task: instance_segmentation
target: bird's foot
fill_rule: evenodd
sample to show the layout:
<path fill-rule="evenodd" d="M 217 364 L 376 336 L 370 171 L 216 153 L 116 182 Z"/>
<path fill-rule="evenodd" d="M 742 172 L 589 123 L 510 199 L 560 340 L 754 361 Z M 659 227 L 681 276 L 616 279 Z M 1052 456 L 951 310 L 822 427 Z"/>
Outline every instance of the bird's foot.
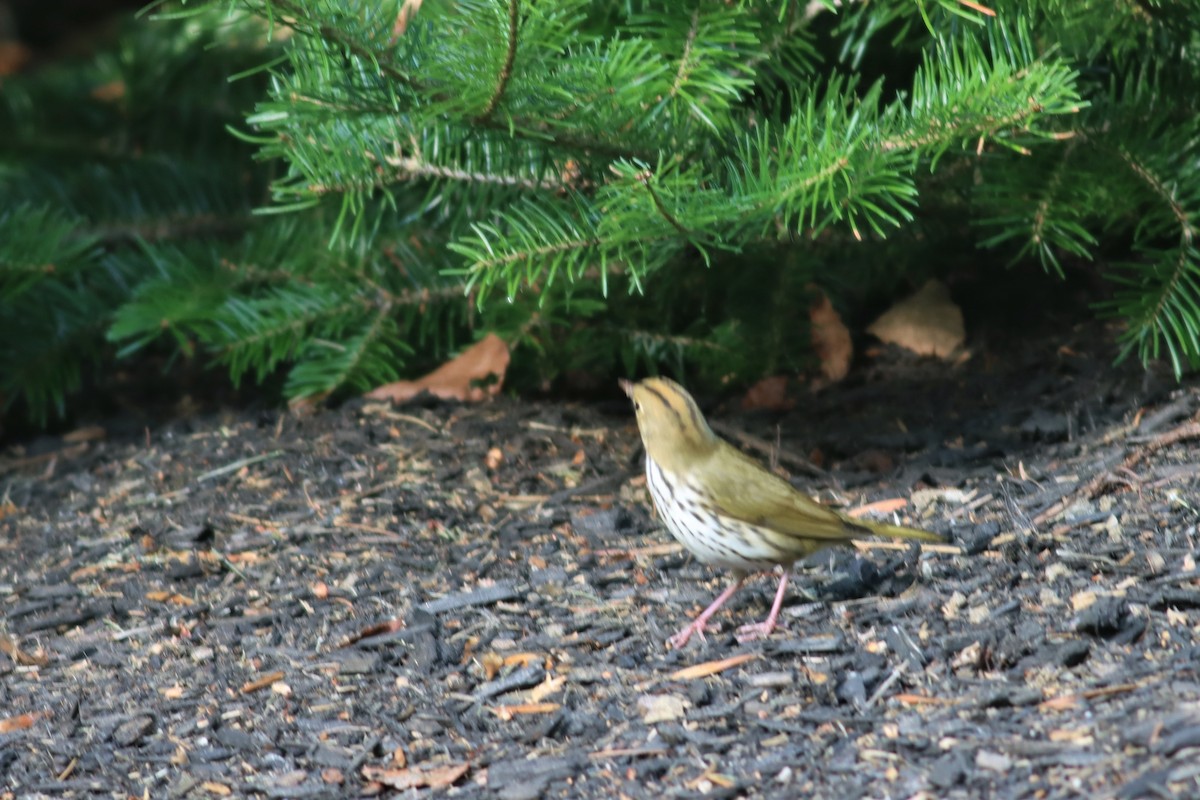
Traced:
<path fill-rule="evenodd" d="M 705 642 L 704 631 L 706 626 L 704 621 L 697 619 L 680 630 L 668 640 L 669 649 L 678 650 L 683 648 L 693 634 L 697 635 L 701 642 Z"/>
<path fill-rule="evenodd" d="M 749 624 L 741 626 L 737 629 L 736 638 L 739 643 L 744 643 L 766 638 L 774 631 L 777 626 L 775 619 L 769 619 L 763 622 Z"/>

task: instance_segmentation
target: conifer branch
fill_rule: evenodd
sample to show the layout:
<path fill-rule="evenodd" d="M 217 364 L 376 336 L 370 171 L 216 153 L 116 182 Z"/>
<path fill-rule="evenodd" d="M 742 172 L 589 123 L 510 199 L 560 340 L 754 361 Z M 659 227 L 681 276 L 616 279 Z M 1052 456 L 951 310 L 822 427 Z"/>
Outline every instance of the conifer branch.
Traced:
<path fill-rule="evenodd" d="M 545 383 L 566 368 L 594 373 L 671 369 L 722 381 L 805 367 L 806 349 L 779 315 L 802 304 L 835 247 L 848 285 L 863 285 L 879 266 L 924 262 L 919 246 L 951 253 L 963 231 L 934 216 L 948 206 L 988 232 L 981 243 L 1058 269 L 1059 255 L 1109 257 L 1115 290 L 1106 311 L 1129 322 L 1124 344 L 1148 361 L 1164 352 L 1177 372 L 1200 361 L 1200 160 L 1200 64 L 1191 12 L 1164 3 L 1152 11 L 1052 0 L 1007 5 L 985 23 L 986 0 L 779 3 L 698 1 L 482 0 L 425 4 L 385 0 L 186 0 L 187 22 L 141 24 L 119 51 L 77 69 L 43 70 L 6 78 L 0 101 L 0 342 L 0 398 L 18 398 L 38 415 L 67 408 L 85 373 L 110 374 L 114 358 L 193 355 L 221 362 L 235 378 L 285 372 L 288 397 L 350 392 L 396 376 L 410 354 L 435 362 L 469 331 L 485 327 L 523 345 L 519 373 Z M 261 18 L 290 28 L 264 51 Z M 89 93 L 106 84 L 127 89 L 119 103 Z M 269 215 L 251 215 L 264 196 L 278 202 Z"/>
<path fill-rule="evenodd" d="M 646 189 L 656 210 L 679 234 L 685 237 L 691 237 L 691 232 L 677 218 L 669 212 L 651 182 L 653 175 L 649 170 L 644 170 L 637 175 L 638 179 Z"/>
<path fill-rule="evenodd" d="M 113 244 L 130 241 L 162 242 L 207 236 L 226 236 L 244 231 L 256 221 L 250 214 L 220 215 L 213 213 L 198 213 L 189 215 L 172 215 L 159 219 L 148 219 L 119 223 L 108 223 L 89 228 L 88 233 L 102 243 Z"/>
<path fill-rule="evenodd" d="M 699 31 L 700 8 L 698 4 L 692 14 L 690 27 L 685 38 L 683 49 L 679 59 L 679 64 L 670 92 L 670 97 L 676 97 L 688 75 L 692 50 L 697 35 Z"/>
<path fill-rule="evenodd" d="M 482 128 L 520 136 L 538 143 L 550 142 L 566 150 L 586 149 L 616 157 L 649 159 L 653 154 L 633 146 L 624 145 L 578 131 L 564 131 L 550 127 L 545 120 L 514 116 L 506 120 L 497 120 L 492 116 L 493 106 L 473 121 Z M 350 54 L 375 66 L 382 74 L 414 92 L 440 104 L 450 103 L 455 97 L 451 94 L 435 90 L 432 86 L 415 78 L 381 53 L 365 46 L 345 31 L 322 23 L 313 31 L 323 40 L 336 44 Z M 293 0 L 262 0 L 262 7 L 252 0 L 244 0 L 252 10 L 263 15 L 270 6 L 279 7 L 292 16 L 294 21 L 306 19 L 305 10 Z M 498 106 L 509 79 L 502 71 L 493 98 Z M 514 61 L 517 47 L 516 34 L 510 37 L 510 48 Z M 518 0 L 509 0 L 515 14 Z"/>
<path fill-rule="evenodd" d="M 560 180 L 545 178 L 540 180 L 513 175 L 487 173 L 427 163 L 417 156 L 385 156 L 382 161 L 397 170 L 393 174 L 380 176 L 376 185 L 381 186 L 396 182 L 418 179 L 428 179 L 454 181 L 469 184 L 481 184 L 541 191 L 557 191 L 566 187 Z M 313 192 L 319 194 L 345 192 L 350 185 L 316 184 L 307 188 Z M 375 153 L 365 152 L 364 157 L 369 160 L 375 160 Z"/>
<path fill-rule="evenodd" d="M 1169 188 L 1161 178 L 1145 164 L 1132 155 L 1126 148 L 1118 147 L 1117 152 L 1122 160 L 1128 167 L 1164 204 L 1179 225 L 1181 242 L 1186 246 L 1192 243 L 1195 233 L 1195 228 L 1190 214 L 1180 203 L 1175 191 Z"/>
<path fill-rule="evenodd" d="M 1030 233 L 1030 240 L 1039 251 L 1047 253 L 1053 258 L 1053 254 L 1048 248 L 1046 232 L 1052 204 L 1058 200 L 1058 192 L 1068 171 L 1068 167 L 1079 140 L 1071 140 L 1064 148 L 1062 155 L 1056 162 L 1034 211 Z"/>
<path fill-rule="evenodd" d="M 578 238 L 564 241 L 549 243 L 542 246 L 505 252 L 492 258 L 475 259 L 470 265 L 470 271 L 477 273 L 511 265 L 550 257 L 573 251 L 584 250 L 597 247 L 602 244 L 602 240 L 598 238 Z"/>
<path fill-rule="evenodd" d="M 484 124 L 489 120 L 503 97 L 513 73 L 513 66 L 517 51 L 519 24 L 519 0 L 509 0 L 508 11 L 509 23 L 507 49 L 504 63 L 497 77 L 496 86 L 490 99 L 482 112 L 476 119 L 476 124 Z"/>

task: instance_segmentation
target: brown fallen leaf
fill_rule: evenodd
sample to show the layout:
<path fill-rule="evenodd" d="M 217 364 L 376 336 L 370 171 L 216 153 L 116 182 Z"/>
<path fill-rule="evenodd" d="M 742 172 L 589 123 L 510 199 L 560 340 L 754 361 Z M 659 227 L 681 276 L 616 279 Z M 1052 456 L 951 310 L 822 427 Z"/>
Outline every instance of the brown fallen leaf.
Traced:
<path fill-rule="evenodd" d="M 833 307 L 828 297 L 817 288 L 812 287 L 816 294 L 810 309 L 810 333 L 813 350 L 818 358 L 823 379 L 813 383 L 828 384 L 839 382 L 848 374 L 853 354 L 853 345 L 850 333 Z"/>
<path fill-rule="evenodd" d="M 7 718 L 0 719 L 0 734 L 4 734 L 20 730 L 24 730 L 33 726 L 38 719 L 42 717 L 41 713 L 33 712 Z"/>
<path fill-rule="evenodd" d="M 868 327 L 868 331 L 882 341 L 903 347 L 921 355 L 933 355 L 943 359 L 949 357 L 965 341 L 965 330 L 961 309 L 951 300 L 948 288 L 939 281 L 930 280 L 917 292 L 893 306 Z"/>
<path fill-rule="evenodd" d="M 40 648 L 34 652 L 28 652 L 22 649 L 17 641 L 5 635 L 0 635 L 0 652 L 6 655 L 16 663 L 23 666 L 46 666 L 49 662 L 49 656 Z"/>
<path fill-rule="evenodd" d="M 560 675 L 552 678 L 548 675 L 542 683 L 532 688 L 529 693 L 529 699 L 532 704 L 542 704 L 546 698 L 560 691 L 565 684 L 567 679 L 567 675 Z"/>
<path fill-rule="evenodd" d="M 742 409 L 746 411 L 757 410 L 784 411 L 789 410 L 795 406 L 795 400 L 787 396 L 787 378 L 783 376 L 771 376 L 762 379 L 750 387 L 743 396 L 741 403 Z"/>
<path fill-rule="evenodd" d="M 32 51 L 24 45 L 16 41 L 6 40 L 0 42 L 0 77 L 18 74 L 22 69 L 32 58 Z"/>
<path fill-rule="evenodd" d="M 547 656 L 543 653 L 525 651 L 511 654 L 503 658 L 502 665 L 506 667 L 516 665 L 524 667 L 535 663 L 541 663 L 547 661 Z"/>
<path fill-rule="evenodd" d="M 481 665 L 484 671 L 485 679 L 489 681 L 494 679 L 504 664 L 504 659 L 498 654 L 490 651 L 483 654 L 480 660 Z"/>
<path fill-rule="evenodd" d="M 489 334 L 455 358 L 415 381 L 397 381 L 378 387 L 365 395 L 368 399 L 385 399 L 397 402 L 408 400 L 424 391 L 444 399 L 478 402 L 495 395 L 501 390 L 510 357 L 507 344 L 495 334 Z M 477 385 L 494 375 L 497 380 L 486 386 Z"/>
<path fill-rule="evenodd" d="M 378 782 L 398 790 L 423 787 L 440 788 L 452 785 L 468 771 L 469 763 L 449 764 L 426 768 L 415 767 L 400 769 L 394 769 L 364 765 L 362 772 L 365 779 Z"/>
<path fill-rule="evenodd" d="M 149 601 L 185 606 L 189 606 L 194 604 L 193 600 L 178 593 L 174 593 L 160 590 L 154 590 L 146 593 L 146 597 Z"/>

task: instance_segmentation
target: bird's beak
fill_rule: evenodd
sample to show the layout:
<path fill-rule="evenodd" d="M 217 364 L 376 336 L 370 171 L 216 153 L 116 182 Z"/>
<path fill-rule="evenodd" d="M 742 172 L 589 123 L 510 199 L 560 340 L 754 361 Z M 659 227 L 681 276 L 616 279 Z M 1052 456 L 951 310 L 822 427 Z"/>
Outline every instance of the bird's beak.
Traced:
<path fill-rule="evenodd" d="M 620 387 L 628 397 L 633 398 L 634 383 L 625 379 L 619 379 L 618 383 Z"/>

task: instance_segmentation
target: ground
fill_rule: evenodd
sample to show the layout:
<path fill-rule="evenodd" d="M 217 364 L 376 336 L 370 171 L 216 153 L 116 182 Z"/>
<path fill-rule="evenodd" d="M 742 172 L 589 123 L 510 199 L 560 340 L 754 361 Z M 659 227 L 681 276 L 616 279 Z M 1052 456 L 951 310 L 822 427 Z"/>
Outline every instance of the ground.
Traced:
<path fill-rule="evenodd" d="M 1196 570 L 1197 385 L 1131 364 L 1113 366 L 1113 331 L 1089 324 L 1009 349 L 985 342 L 958 365 L 880 355 L 787 414 L 740 414 L 735 398 L 704 405 L 721 430 L 825 501 L 850 509 L 870 506 L 951 537 L 954 546 L 888 550 L 881 542 L 798 565 L 780 629 L 766 641 L 738 643 L 735 628 L 766 614 L 774 581 L 757 580 L 716 616 L 708 639 L 673 652 L 663 642 L 724 586 L 727 577 L 698 564 L 671 542 L 649 510 L 633 417 L 617 390 L 591 405 L 504 400 L 482 406 L 353 404 L 312 414 L 231 412 L 133 428 L 114 425 L 5 451 L 0 462 L 0 797 L 336 797 L 357 795 L 543 797 L 1151 797 L 1200 795 L 1200 571 Z"/>

